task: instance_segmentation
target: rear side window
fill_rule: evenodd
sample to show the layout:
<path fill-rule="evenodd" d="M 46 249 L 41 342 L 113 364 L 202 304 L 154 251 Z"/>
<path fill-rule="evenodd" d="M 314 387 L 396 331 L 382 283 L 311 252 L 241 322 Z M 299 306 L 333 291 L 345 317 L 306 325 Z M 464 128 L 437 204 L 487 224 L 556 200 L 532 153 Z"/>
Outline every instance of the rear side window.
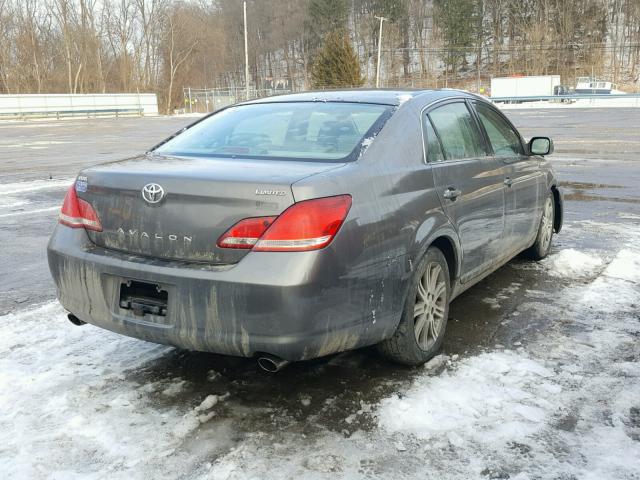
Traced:
<path fill-rule="evenodd" d="M 458 103 L 451 103 L 435 109 L 430 112 L 429 116 L 440 139 L 445 157 L 448 160 L 471 158 L 483 156 L 485 155 L 482 138 L 475 122 L 470 112 L 465 103 L 460 102 Z"/>
<path fill-rule="evenodd" d="M 424 117 L 426 141 L 427 161 L 429 162 L 439 162 L 444 160 L 444 157 L 441 146 L 434 129 L 428 116 Z"/>
<path fill-rule="evenodd" d="M 499 113 L 495 112 L 492 108 L 480 103 L 476 103 L 476 110 L 486 131 L 496 157 L 511 157 L 524 154 L 520 139 L 518 135 L 512 127 L 502 117 Z"/>
<path fill-rule="evenodd" d="M 229 108 L 204 120 L 157 148 L 155 152 L 168 155 L 190 155 L 233 158 L 237 156 L 258 159 L 337 161 L 349 161 L 355 159 L 363 140 L 380 130 L 393 111 L 391 106 L 373 104 L 317 102 L 290 102 L 243 105 Z"/>

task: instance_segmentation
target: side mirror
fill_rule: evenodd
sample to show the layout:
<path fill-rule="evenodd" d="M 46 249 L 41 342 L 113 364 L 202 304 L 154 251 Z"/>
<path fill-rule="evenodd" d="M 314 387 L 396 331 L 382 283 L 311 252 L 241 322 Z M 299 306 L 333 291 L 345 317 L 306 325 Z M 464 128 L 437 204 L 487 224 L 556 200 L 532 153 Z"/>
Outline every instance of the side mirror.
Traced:
<path fill-rule="evenodd" d="M 529 153 L 532 155 L 539 155 L 543 156 L 552 154 L 554 150 L 554 146 L 553 142 L 550 138 L 546 137 L 534 137 L 528 142 Z"/>

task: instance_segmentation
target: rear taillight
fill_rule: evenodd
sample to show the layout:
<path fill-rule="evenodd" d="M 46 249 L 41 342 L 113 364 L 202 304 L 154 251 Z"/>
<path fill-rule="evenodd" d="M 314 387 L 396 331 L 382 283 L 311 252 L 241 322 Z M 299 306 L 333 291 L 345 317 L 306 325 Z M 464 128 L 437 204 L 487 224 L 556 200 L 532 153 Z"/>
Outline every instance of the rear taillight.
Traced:
<path fill-rule="evenodd" d="M 252 249 L 258 240 L 277 217 L 257 217 L 244 219 L 237 223 L 221 236 L 218 241 L 218 246 L 222 248 Z"/>
<path fill-rule="evenodd" d="M 243 248 L 255 251 L 306 251 L 320 249 L 329 245 L 339 230 L 346 217 L 351 205 L 351 195 L 341 195 L 331 197 L 302 201 L 291 206 L 278 217 L 265 217 L 251 218 L 240 221 L 223 234 L 218 241 L 218 246 L 222 248 Z"/>
<path fill-rule="evenodd" d="M 59 222 L 64 225 L 74 228 L 84 228 L 89 230 L 102 231 L 102 227 L 99 219 L 93 207 L 87 202 L 77 197 L 74 183 L 69 189 L 65 197 L 61 211 L 59 215 Z"/>

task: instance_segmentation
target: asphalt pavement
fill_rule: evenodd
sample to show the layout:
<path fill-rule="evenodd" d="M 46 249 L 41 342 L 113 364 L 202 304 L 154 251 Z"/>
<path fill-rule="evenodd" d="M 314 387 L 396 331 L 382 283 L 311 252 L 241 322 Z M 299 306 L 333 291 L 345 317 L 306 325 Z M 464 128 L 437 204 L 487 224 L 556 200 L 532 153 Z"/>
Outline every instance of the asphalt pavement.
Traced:
<path fill-rule="evenodd" d="M 139 154 L 197 119 L 193 117 L 149 117 L 145 118 L 93 119 L 73 119 L 58 121 L 0 122 L 0 230 L 3 234 L 3 247 L 0 253 L 0 264 L 4 273 L 0 277 L 0 314 L 54 297 L 55 293 L 46 265 L 45 246 L 56 221 L 57 211 L 67 187 L 81 168 Z M 559 110 L 510 110 L 506 112 L 524 136 L 547 135 L 554 139 L 556 148 L 552 161 L 563 184 L 567 201 L 566 216 L 567 220 L 611 218 L 615 221 L 626 221 L 614 215 L 621 209 L 638 214 L 640 201 L 640 168 L 640 109 L 613 108 L 609 109 Z M 503 284 L 509 284 L 510 266 L 506 266 L 456 301 L 451 310 L 452 315 L 464 316 L 465 304 L 476 305 L 474 295 L 484 290 L 491 291 Z M 580 241 L 586 244 L 598 240 L 585 238 Z M 457 335 L 449 333 L 452 342 Z"/>

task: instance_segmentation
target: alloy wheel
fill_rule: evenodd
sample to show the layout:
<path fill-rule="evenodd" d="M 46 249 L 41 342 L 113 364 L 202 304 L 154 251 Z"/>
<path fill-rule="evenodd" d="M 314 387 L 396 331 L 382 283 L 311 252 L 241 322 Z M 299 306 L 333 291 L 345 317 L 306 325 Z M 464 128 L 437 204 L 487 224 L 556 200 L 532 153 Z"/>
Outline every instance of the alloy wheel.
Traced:
<path fill-rule="evenodd" d="M 549 247 L 552 235 L 553 229 L 553 206 L 551 198 L 547 198 L 544 208 L 541 223 L 541 231 L 540 246 L 545 253 Z"/>
<path fill-rule="evenodd" d="M 443 272 L 441 266 L 437 263 L 430 263 L 420 281 L 419 280 L 414 309 L 414 331 L 416 340 L 419 347 L 423 350 L 429 350 L 435 343 L 441 332 L 445 314 L 447 295 L 447 289 Z"/>

